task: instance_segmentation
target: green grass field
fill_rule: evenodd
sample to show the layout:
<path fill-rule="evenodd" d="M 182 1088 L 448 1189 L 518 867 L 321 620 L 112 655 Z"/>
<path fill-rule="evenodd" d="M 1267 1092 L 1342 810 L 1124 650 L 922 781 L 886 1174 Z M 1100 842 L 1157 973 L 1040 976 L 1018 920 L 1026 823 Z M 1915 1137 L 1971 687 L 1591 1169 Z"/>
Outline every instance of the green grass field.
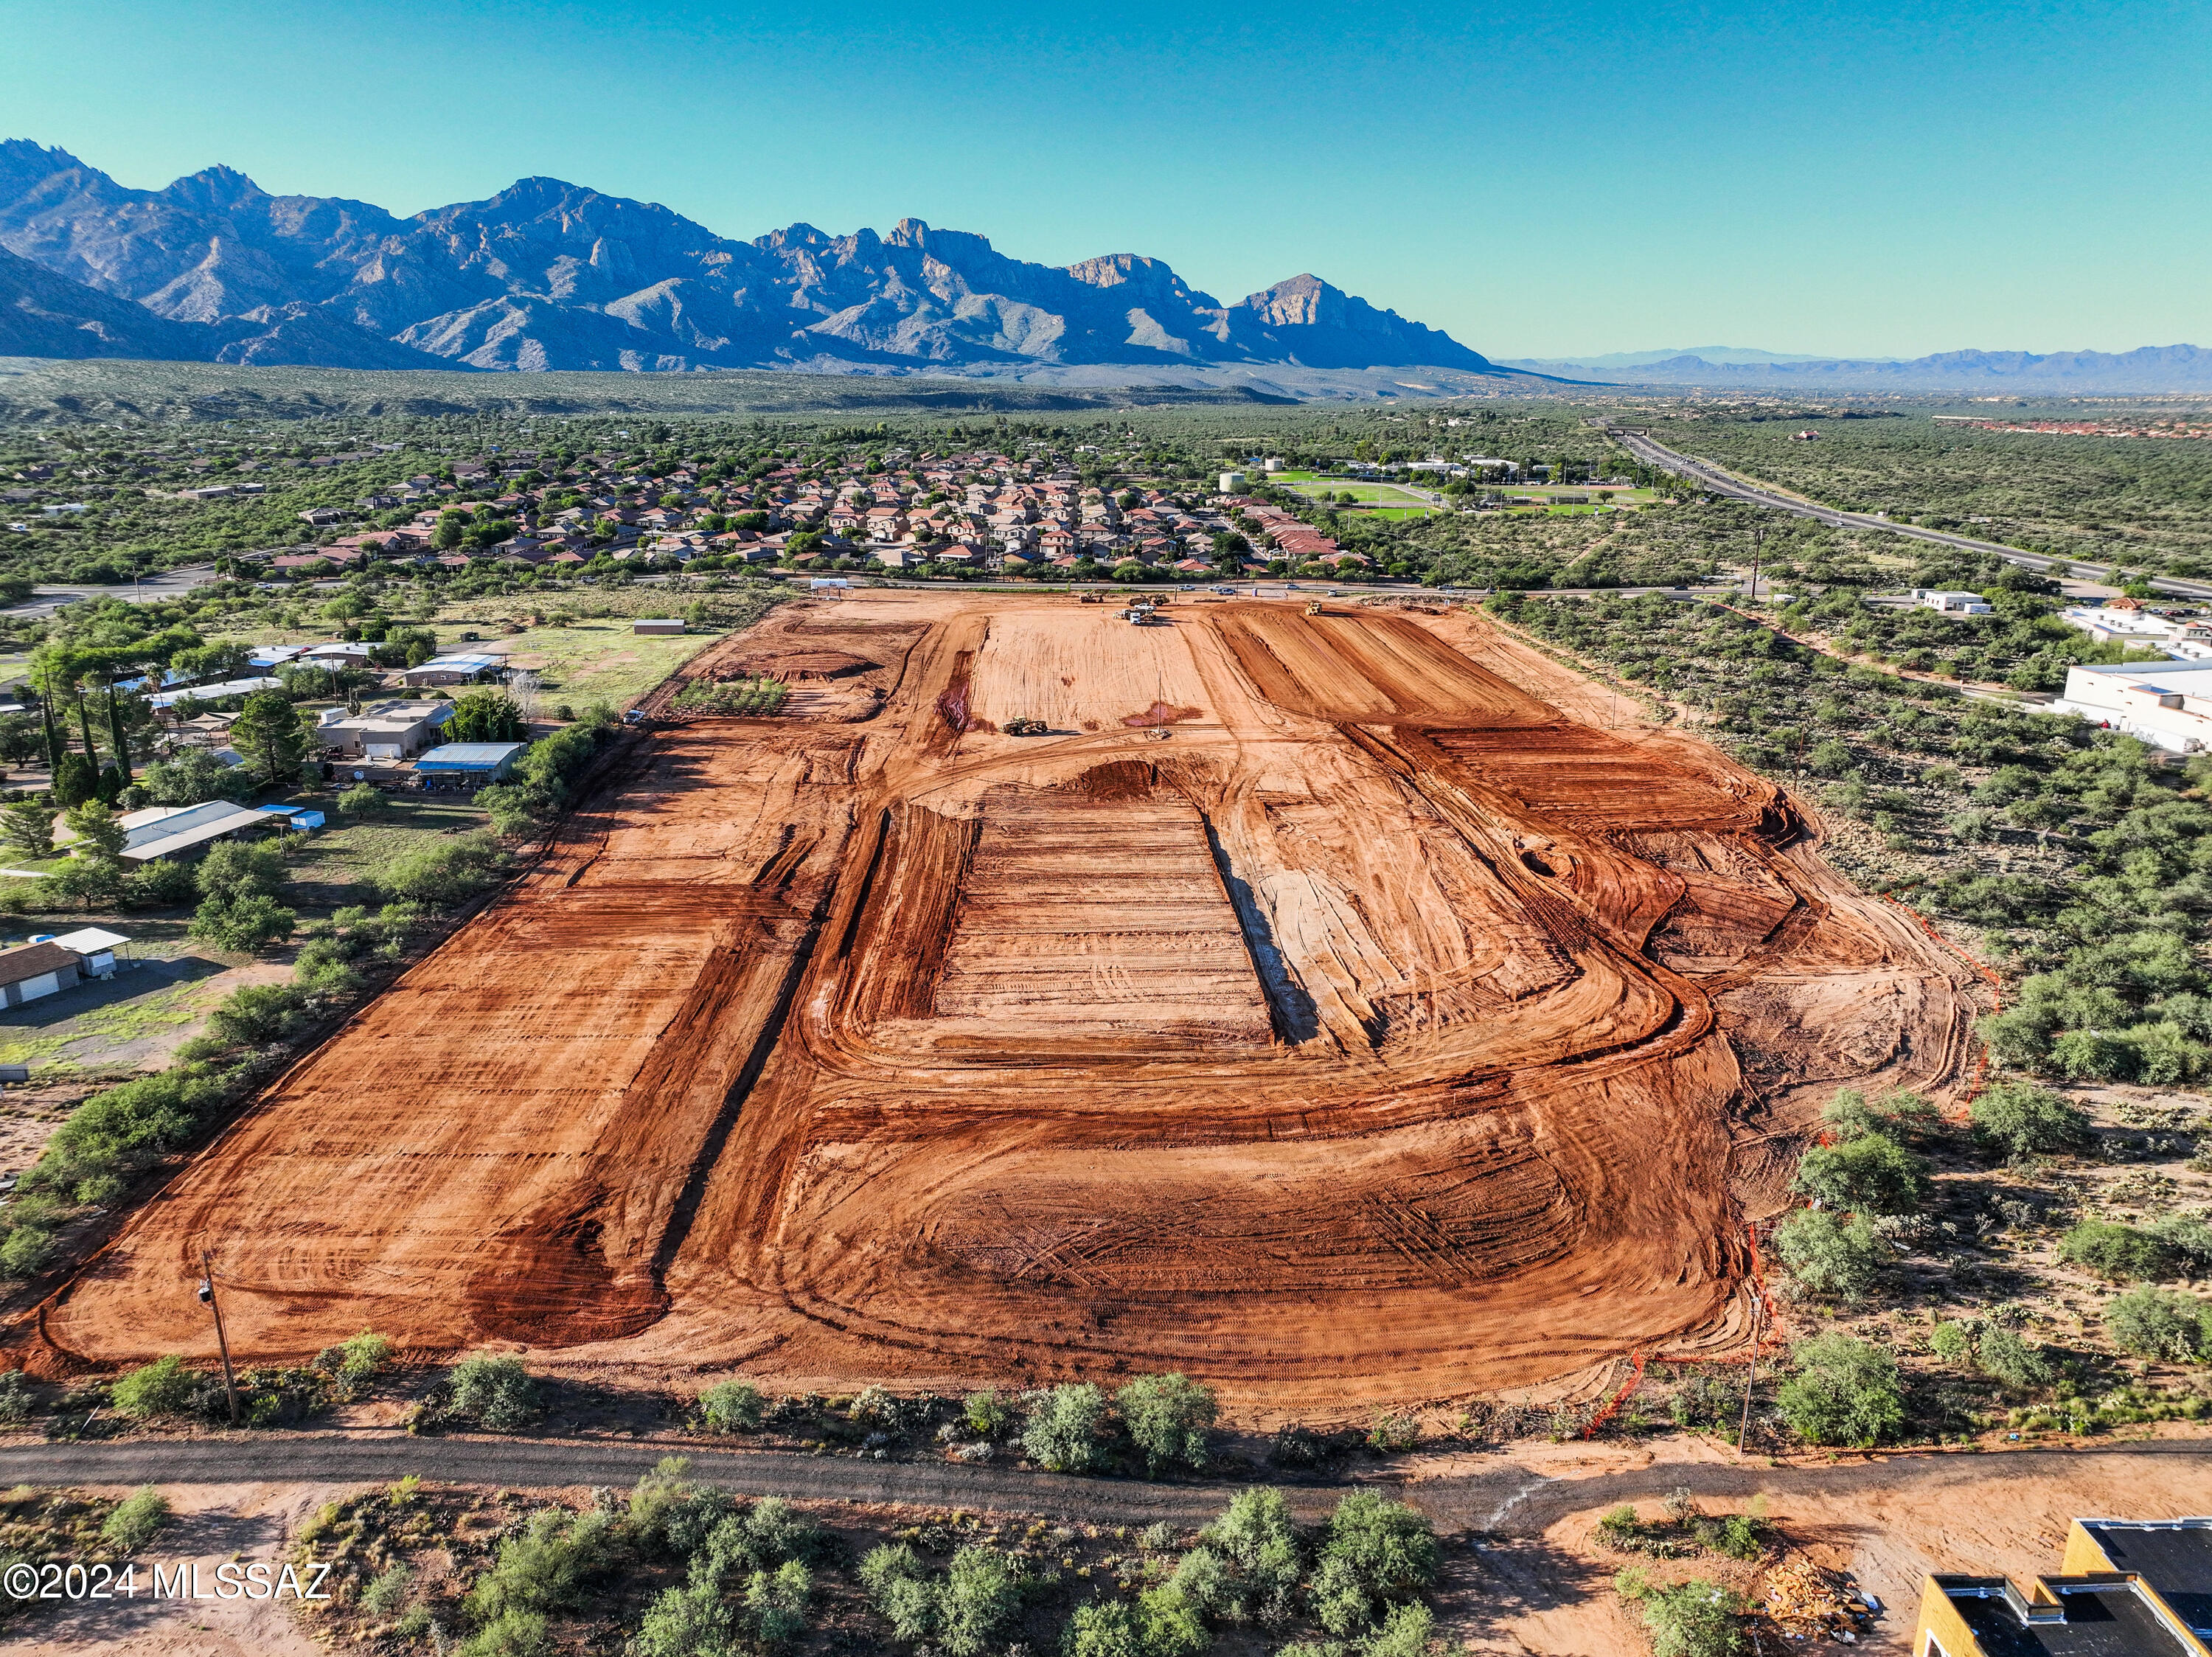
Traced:
<path fill-rule="evenodd" d="M 1393 485 L 1330 479 L 1310 487 L 1301 487 L 1296 491 L 1312 498 L 1322 494 L 1340 496 L 1349 492 L 1355 503 L 1407 505 L 1424 505 L 1420 496 L 1407 490 Z"/>

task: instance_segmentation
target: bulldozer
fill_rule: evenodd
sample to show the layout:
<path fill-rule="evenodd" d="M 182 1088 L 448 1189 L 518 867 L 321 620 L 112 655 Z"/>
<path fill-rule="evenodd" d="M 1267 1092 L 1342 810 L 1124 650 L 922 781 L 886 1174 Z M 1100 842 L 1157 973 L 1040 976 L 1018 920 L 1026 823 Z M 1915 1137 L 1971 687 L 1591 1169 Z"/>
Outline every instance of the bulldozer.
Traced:
<path fill-rule="evenodd" d="M 1322 603 L 1319 599 L 1308 600 L 1304 612 L 1308 616 L 1318 616 L 1323 613 Z"/>

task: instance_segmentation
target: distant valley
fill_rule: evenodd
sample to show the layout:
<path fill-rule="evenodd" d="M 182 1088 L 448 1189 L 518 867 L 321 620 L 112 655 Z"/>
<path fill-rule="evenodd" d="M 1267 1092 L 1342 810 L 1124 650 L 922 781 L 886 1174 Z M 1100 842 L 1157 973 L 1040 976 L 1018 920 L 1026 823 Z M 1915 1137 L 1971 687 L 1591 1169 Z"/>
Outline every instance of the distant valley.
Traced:
<path fill-rule="evenodd" d="M 2114 353 L 2084 350 L 2051 353 L 1965 350 L 1913 358 L 1847 359 L 1792 356 L 1739 348 L 1708 347 L 1685 353 L 1622 352 L 1572 359 L 1500 359 L 1499 366 L 1573 380 L 1791 393 L 1816 389 L 1923 393 L 1957 391 L 2045 396 L 2212 392 L 2212 350 L 2183 344 Z"/>

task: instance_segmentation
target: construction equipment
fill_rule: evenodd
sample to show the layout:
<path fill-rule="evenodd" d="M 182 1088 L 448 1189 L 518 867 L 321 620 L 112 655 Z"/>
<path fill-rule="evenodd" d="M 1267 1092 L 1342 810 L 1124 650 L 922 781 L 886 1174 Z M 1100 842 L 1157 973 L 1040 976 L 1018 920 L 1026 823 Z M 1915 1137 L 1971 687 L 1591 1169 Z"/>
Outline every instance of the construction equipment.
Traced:
<path fill-rule="evenodd" d="M 1322 602 L 1317 599 L 1308 601 L 1304 612 L 1309 616 L 1318 616 L 1323 613 Z"/>
<path fill-rule="evenodd" d="M 1022 737 L 1047 734 L 1050 729 L 1045 722 L 1036 718 L 1020 717 L 1007 721 L 1000 728 L 1003 733 L 1011 736 Z"/>

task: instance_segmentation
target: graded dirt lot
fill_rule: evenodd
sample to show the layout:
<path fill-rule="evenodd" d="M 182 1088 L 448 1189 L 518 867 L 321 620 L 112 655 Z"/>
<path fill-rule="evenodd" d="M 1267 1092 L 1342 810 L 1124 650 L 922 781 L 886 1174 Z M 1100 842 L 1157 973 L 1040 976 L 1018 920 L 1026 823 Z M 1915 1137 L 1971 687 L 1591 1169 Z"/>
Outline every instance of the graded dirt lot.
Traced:
<path fill-rule="evenodd" d="M 1749 1219 L 1779 1201 L 1772 1145 L 1839 1081 L 1948 1088 L 1960 1075 L 1976 978 L 1893 906 L 1856 893 L 1826 868 L 1798 805 L 1697 741 L 1624 722 L 1622 708 L 1474 616 L 1249 601 L 1176 603 L 1149 627 L 1064 596 L 885 592 L 787 607 L 689 664 L 690 678 L 781 672 L 816 691 L 809 719 L 672 718 L 525 880 L 306 1059 L 39 1313 L 49 1362 L 213 1349 L 190 1285 L 199 1246 L 216 1250 L 233 1345 L 251 1358 L 297 1357 L 370 1325 L 419 1349 L 514 1343 L 558 1362 L 748 1374 L 791 1385 L 1094 1378 L 1175 1368 L 1210 1380 L 1249 1418 L 1363 1416 L 1370 1406 L 1535 1387 L 1591 1390 L 1631 1350 L 1706 1355 L 1741 1344 Z"/>

